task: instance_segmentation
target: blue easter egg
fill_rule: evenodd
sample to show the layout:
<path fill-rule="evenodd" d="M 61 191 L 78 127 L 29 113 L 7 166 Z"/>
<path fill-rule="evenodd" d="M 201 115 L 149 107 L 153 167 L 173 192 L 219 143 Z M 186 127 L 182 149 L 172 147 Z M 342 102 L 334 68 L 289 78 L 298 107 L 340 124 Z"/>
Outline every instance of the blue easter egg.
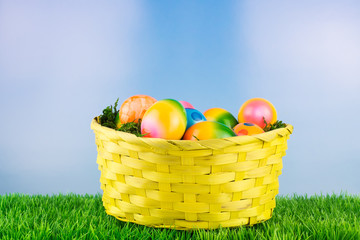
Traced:
<path fill-rule="evenodd" d="M 193 125 L 199 122 L 206 121 L 206 119 L 204 115 L 199 111 L 195 109 L 186 108 L 185 111 L 186 111 L 187 119 L 187 124 L 186 129 L 187 129 Z"/>

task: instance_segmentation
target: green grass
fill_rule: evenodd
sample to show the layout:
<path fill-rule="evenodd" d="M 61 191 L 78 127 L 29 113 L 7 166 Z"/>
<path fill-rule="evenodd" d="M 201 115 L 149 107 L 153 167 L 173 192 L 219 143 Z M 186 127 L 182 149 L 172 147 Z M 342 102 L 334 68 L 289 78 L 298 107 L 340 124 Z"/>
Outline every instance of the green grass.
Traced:
<path fill-rule="evenodd" d="M 213 230 L 204 230 L 182 231 L 153 228 L 122 222 L 106 214 L 102 204 L 100 195 L 87 195 L 83 196 L 74 194 L 49 196 L 41 195 L 32 195 L 10 194 L 8 195 L 0 195 L 0 239 L 318 239 L 360 239 L 360 196 L 343 194 L 337 195 L 308 196 L 277 197 L 277 204 L 272 218 L 266 222 L 250 227 L 228 228 Z"/>

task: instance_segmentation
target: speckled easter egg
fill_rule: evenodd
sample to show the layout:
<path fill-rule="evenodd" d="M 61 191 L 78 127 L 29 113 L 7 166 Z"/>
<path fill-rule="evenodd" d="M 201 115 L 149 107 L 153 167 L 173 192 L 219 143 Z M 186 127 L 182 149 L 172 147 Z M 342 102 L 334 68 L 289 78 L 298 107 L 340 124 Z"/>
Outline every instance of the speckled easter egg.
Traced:
<path fill-rule="evenodd" d="M 120 128 L 122 123 L 123 124 L 129 122 L 133 122 L 137 123 L 144 115 L 147 109 L 154 104 L 157 100 L 154 98 L 150 96 L 144 95 L 135 95 L 131 97 L 130 97 L 123 102 L 121 106 L 119 111 L 119 115 L 116 119 L 117 128 Z"/>
<path fill-rule="evenodd" d="M 257 125 L 262 128 L 266 127 L 265 126 L 264 119 L 262 118 L 265 118 L 266 122 L 272 124 L 276 122 L 277 118 L 277 113 L 275 108 L 271 102 L 263 98 L 253 98 L 248 100 L 243 104 L 239 110 L 238 117 L 238 121 L 240 122 L 244 122 L 253 123 Z"/>
<path fill-rule="evenodd" d="M 193 105 L 188 102 L 184 101 L 179 101 L 184 107 L 185 109 L 188 108 L 194 109 Z"/>
<path fill-rule="evenodd" d="M 206 121 L 206 119 L 204 115 L 199 111 L 195 109 L 186 108 L 187 121 L 187 125 L 186 129 L 187 129 L 193 125 L 199 122 Z"/>
<path fill-rule="evenodd" d="M 253 135 L 257 134 L 264 133 L 264 130 L 260 127 L 255 124 L 251 123 L 239 123 L 234 127 L 234 131 L 238 136 L 245 135 Z"/>
<path fill-rule="evenodd" d="M 238 122 L 234 116 L 231 113 L 224 109 L 220 108 L 213 108 L 206 110 L 204 113 L 205 118 L 209 121 L 215 121 L 224 124 L 229 127 L 232 128 L 236 125 L 238 124 Z"/>
<path fill-rule="evenodd" d="M 195 124 L 188 129 L 185 133 L 183 137 L 184 140 L 193 140 L 193 141 L 209 139 L 224 138 L 236 136 L 232 129 L 231 129 L 225 125 L 218 122 L 208 121 L 204 121 Z"/>
<path fill-rule="evenodd" d="M 156 102 L 146 111 L 142 119 L 141 126 L 141 134 L 147 134 L 143 137 L 157 138 L 161 138 L 170 140 L 176 140 L 181 139 L 186 129 L 187 121 L 185 109 L 182 104 L 177 101 L 173 99 L 165 99 Z"/>

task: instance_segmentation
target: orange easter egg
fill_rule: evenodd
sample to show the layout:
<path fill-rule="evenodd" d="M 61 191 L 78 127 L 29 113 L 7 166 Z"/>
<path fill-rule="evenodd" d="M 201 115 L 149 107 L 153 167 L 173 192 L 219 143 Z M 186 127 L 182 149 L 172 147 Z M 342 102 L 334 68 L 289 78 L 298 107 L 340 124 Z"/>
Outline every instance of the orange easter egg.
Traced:
<path fill-rule="evenodd" d="M 238 136 L 245 135 L 253 135 L 257 134 L 264 133 L 264 130 L 260 127 L 255 124 L 251 123 L 239 123 L 234 127 L 234 131 Z"/>
<path fill-rule="evenodd" d="M 144 95 L 136 95 L 131 97 L 130 97 L 123 102 L 120 108 L 119 113 L 119 120 L 120 120 L 117 124 L 118 129 L 122 124 L 129 122 L 133 122 L 137 123 L 144 115 L 147 109 L 153 105 L 157 100 L 154 98 L 150 96 Z"/>

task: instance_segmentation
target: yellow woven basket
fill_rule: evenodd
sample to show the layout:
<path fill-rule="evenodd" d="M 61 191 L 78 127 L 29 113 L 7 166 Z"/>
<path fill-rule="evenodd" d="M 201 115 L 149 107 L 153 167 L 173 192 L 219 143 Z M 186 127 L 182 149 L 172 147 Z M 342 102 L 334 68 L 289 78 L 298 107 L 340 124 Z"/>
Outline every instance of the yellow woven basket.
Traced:
<path fill-rule="evenodd" d="M 212 229 L 220 227 L 233 227 L 243 225 L 252 225 L 271 218 L 279 188 L 278 177 L 281 173 L 283 157 L 287 148 L 287 140 L 294 129 L 291 125 L 264 133 L 251 136 L 239 136 L 227 138 L 195 141 L 183 140 L 171 140 L 137 137 L 133 134 L 117 131 L 100 125 L 97 117 L 92 120 L 91 127 L 95 133 L 98 154 L 97 161 L 101 175 L 100 180 L 103 193 L 103 204 L 107 213 L 122 221 L 134 222 L 138 224 L 156 227 L 183 229 L 199 228 L 206 229 Z"/>

